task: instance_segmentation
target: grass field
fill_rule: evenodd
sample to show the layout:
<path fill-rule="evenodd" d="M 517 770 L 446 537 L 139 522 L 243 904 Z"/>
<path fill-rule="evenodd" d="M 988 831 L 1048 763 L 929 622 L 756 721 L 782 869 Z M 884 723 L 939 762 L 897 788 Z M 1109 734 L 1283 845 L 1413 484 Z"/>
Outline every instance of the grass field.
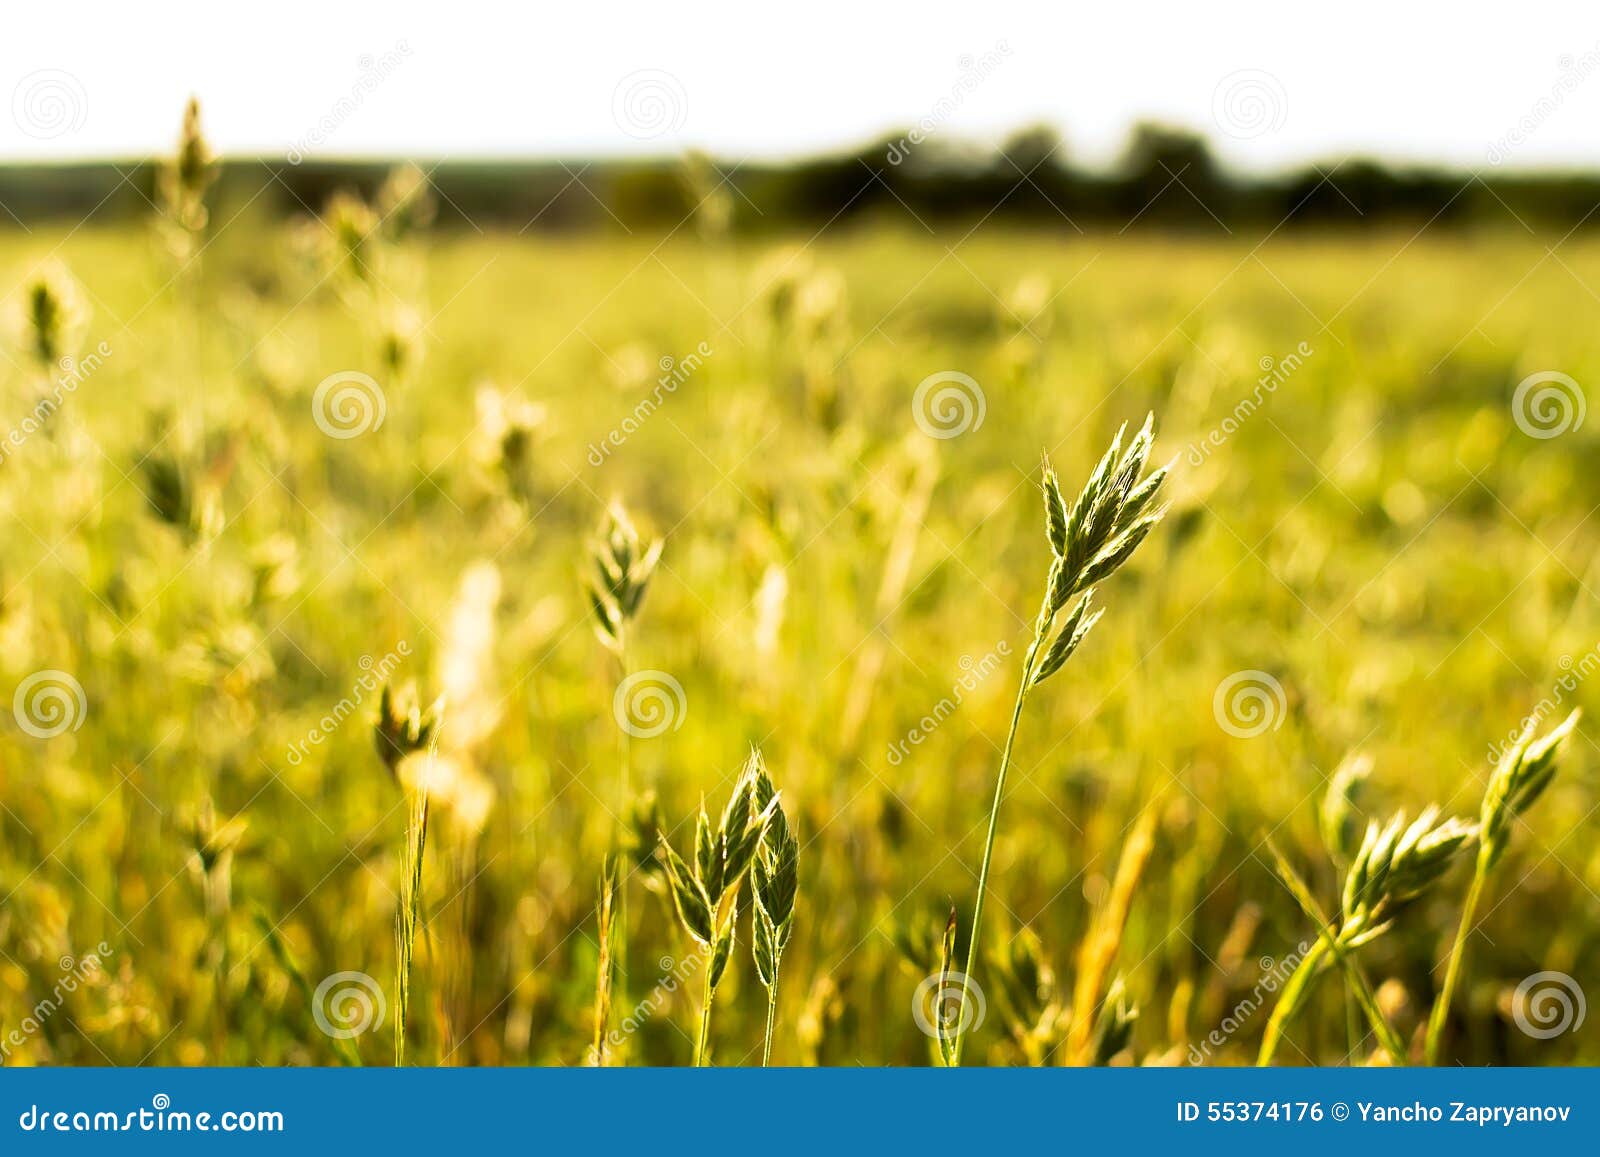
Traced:
<path fill-rule="evenodd" d="M 1600 698 L 1597 428 L 1513 397 L 1529 374 L 1600 380 L 1600 347 L 1583 322 L 1600 286 L 1600 247 L 1585 235 L 1374 233 L 1309 238 L 932 231 L 901 221 L 757 242 L 684 228 L 668 238 L 413 232 L 330 264 L 333 229 L 217 208 L 200 257 L 182 266 L 150 231 L 126 225 L 0 234 L 14 305 L 48 257 L 82 286 L 82 322 L 63 337 L 83 373 L 38 430 L 18 434 L 59 368 L 31 356 L 23 324 L 0 367 L 10 437 L 0 475 L 0 690 L 18 696 L 0 734 L 0 1020 L 8 1064 L 380 1064 L 392 1061 L 408 794 L 373 745 L 381 679 L 447 700 L 422 773 L 431 797 L 406 1024 L 407 1064 L 577 1064 L 593 1058 L 602 863 L 624 848 L 607 1063 L 689 1064 L 705 967 L 655 871 L 630 871 L 633 797 L 653 789 L 666 835 L 686 855 L 701 798 L 714 820 L 757 744 L 800 844 L 798 902 L 776 999 L 773 1064 L 929 1064 L 940 1055 L 922 1009 L 952 906 L 963 957 L 995 774 L 1050 557 L 1038 488 L 1042 449 L 1074 496 L 1119 425 L 1154 411 L 1171 512 L 1101 595 L 1108 612 L 1065 670 L 1028 696 L 998 831 L 966 1064 L 1062 1063 L 1091 1014 L 1095 1059 L 1124 1063 L 1252 1063 L 1282 981 L 1318 934 L 1275 872 L 1268 837 L 1331 912 L 1340 880 L 1318 829 L 1327 778 L 1352 751 L 1373 757 L 1359 822 L 1430 804 L 1475 819 L 1498 747 L 1537 709 L 1542 731 Z M 1521 1030 L 1523 980 L 1548 970 L 1588 986 L 1600 930 L 1594 744 L 1580 723 L 1549 792 L 1518 821 L 1478 911 L 1442 1055 L 1467 1064 L 1600 1062 L 1593 1023 L 1544 1038 Z M 1472 871 L 1464 862 L 1413 902 L 1359 958 L 1382 1012 L 1415 1058 Z M 625 670 L 597 639 L 585 587 L 594 537 L 613 501 L 665 549 L 627 634 Z M 1332 971 L 1288 1028 L 1279 1063 L 1365 1063 L 1385 1053 Z M 709 1034 L 714 1064 L 760 1063 L 767 1009 L 743 913 Z M 53 687 L 66 722 L 27 699 Z"/>

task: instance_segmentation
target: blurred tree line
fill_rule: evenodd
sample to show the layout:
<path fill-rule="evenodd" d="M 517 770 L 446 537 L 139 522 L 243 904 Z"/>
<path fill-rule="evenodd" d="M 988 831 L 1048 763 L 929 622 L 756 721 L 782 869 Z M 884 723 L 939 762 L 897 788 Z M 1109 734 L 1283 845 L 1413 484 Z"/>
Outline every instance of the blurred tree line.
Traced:
<path fill-rule="evenodd" d="M 1038 126 L 1016 133 L 997 148 L 893 136 L 856 151 L 783 164 L 659 159 L 595 162 L 421 162 L 440 194 L 440 224 L 499 224 L 545 231 L 671 228 L 712 188 L 731 208 L 731 228 L 746 232 L 820 227 L 875 215 L 914 214 L 926 223 L 990 220 L 1066 229 L 1149 227 L 1206 231 L 1393 224 L 1462 226 L 1516 223 L 1565 229 L 1600 220 L 1600 174 L 1472 172 L 1434 168 L 1398 168 L 1358 157 L 1267 178 L 1230 173 L 1217 161 L 1204 137 L 1186 130 L 1146 123 L 1136 127 L 1118 164 L 1099 171 L 1073 165 L 1054 130 Z M 0 166 L 0 228 L 50 219 L 112 219 L 146 213 L 156 165 L 143 163 Z M 224 163 L 219 203 L 257 202 L 269 211 L 290 214 L 320 207 L 340 188 L 371 195 L 390 168 L 389 162 L 315 160 L 297 164 L 264 158 Z"/>

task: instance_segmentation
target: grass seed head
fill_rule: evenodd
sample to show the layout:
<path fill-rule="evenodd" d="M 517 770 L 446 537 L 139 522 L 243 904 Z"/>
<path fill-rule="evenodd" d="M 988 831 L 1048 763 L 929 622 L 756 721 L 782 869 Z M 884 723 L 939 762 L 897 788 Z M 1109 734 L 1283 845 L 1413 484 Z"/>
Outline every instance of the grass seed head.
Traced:
<path fill-rule="evenodd" d="M 375 278 L 375 237 L 378 231 L 379 219 L 374 211 L 355 194 L 341 190 L 330 198 L 326 212 L 326 221 L 332 237 L 332 265 L 337 274 L 348 281 L 369 286 Z"/>
<path fill-rule="evenodd" d="M 1512 822 L 1532 805 L 1551 783 L 1557 769 L 1557 759 L 1562 743 L 1574 730 L 1582 713 L 1576 709 L 1558 726 L 1542 737 L 1533 738 L 1537 723 L 1531 720 L 1516 743 L 1506 752 L 1497 765 L 1485 795 L 1480 815 L 1483 845 L 1482 854 L 1491 868 L 1502 857 L 1508 845 Z"/>
<path fill-rule="evenodd" d="M 640 535 L 624 509 L 618 504 L 612 504 L 599 534 L 590 547 L 596 575 L 588 588 L 597 633 L 602 643 L 615 652 L 621 653 L 626 625 L 636 616 L 661 555 L 664 544 L 662 539 L 647 540 Z"/>
<path fill-rule="evenodd" d="M 1438 807 L 1430 806 L 1408 825 L 1404 812 L 1398 813 L 1385 825 L 1370 822 L 1364 839 L 1347 872 L 1342 901 L 1345 930 L 1355 945 L 1380 935 L 1396 907 L 1424 893 L 1440 880 L 1457 856 L 1474 845 L 1478 834 L 1477 824 L 1453 816 L 1440 821 Z"/>
<path fill-rule="evenodd" d="M 659 803 L 654 791 L 648 791 L 630 801 L 624 849 L 632 863 L 632 870 L 643 877 L 648 886 L 656 889 L 665 877 L 665 869 L 661 860 L 658 834 L 662 825 Z"/>
<path fill-rule="evenodd" d="M 1041 482 L 1045 503 L 1047 540 L 1054 555 L 1058 557 L 1065 553 L 1067 540 L 1067 512 L 1064 499 L 1056 474 L 1045 456 Z"/>
<path fill-rule="evenodd" d="M 1092 1035 L 1092 1057 L 1096 1065 L 1106 1065 L 1130 1044 L 1139 1013 L 1138 1006 L 1128 996 L 1124 979 L 1118 974 L 1110 984 L 1096 1019 Z"/>
<path fill-rule="evenodd" d="M 174 252 L 180 260 L 187 260 L 195 254 L 199 235 L 205 230 L 209 219 L 205 199 L 219 172 L 216 157 L 202 131 L 199 101 L 191 97 L 186 106 L 175 154 L 163 164 L 157 176 L 156 189 L 159 203 L 168 225 Z"/>
<path fill-rule="evenodd" d="M 387 240 L 398 242 L 430 225 L 436 216 L 437 206 L 428 177 L 416 164 L 407 162 L 392 169 L 377 193 L 376 211 Z"/>
<path fill-rule="evenodd" d="M 693 865 L 687 862 L 675 851 L 664 833 L 658 833 L 667 880 L 681 922 L 690 935 L 704 946 L 718 950 L 722 940 L 729 935 L 736 910 L 738 889 L 748 873 L 779 801 L 775 793 L 764 807 L 756 802 L 756 776 L 760 768 L 759 756 L 753 754 L 735 785 L 729 801 L 715 827 L 702 805 L 696 818 Z"/>
<path fill-rule="evenodd" d="M 726 903 L 718 915 L 710 965 L 709 984 L 712 992 L 718 987 L 726 972 L 735 942 L 738 916 L 738 899 L 736 893 L 730 893 Z"/>
<path fill-rule="evenodd" d="M 1033 670 L 1032 683 L 1038 684 L 1061 668 L 1097 622 L 1102 611 L 1088 612 L 1094 585 L 1110 577 L 1126 563 L 1165 514 L 1164 508 L 1144 515 L 1165 479 L 1171 464 L 1144 475 L 1153 440 L 1153 413 L 1124 449 L 1125 426 L 1120 429 L 1077 498 L 1068 507 L 1056 473 L 1045 458 L 1041 481 L 1045 510 L 1045 531 L 1053 556 L 1046 591 L 1036 624 L 1036 636 L 1044 654 Z M 1074 595 L 1082 595 L 1056 631 L 1054 625 Z"/>
<path fill-rule="evenodd" d="M 758 753 L 753 751 L 751 759 L 754 771 L 753 805 L 769 815 L 751 871 L 753 902 L 753 953 L 759 979 L 768 989 L 776 984 L 782 955 L 791 936 L 798 889 L 799 843 L 778 801 L 777 792 Z"/>
<path fill-rule="evenodd" d="M 1371 757 L 1364 754 L 1352 754 L 1342 761 L 1331 776 L 1319 812 L 1319 824 L 1324 843 L 1330 854 L 1339 865 L 1348 864 L 1357 850 L 1360 829 L 1358 810 L 1374 764 Z"/>
<path fill-rule="evenodd" d="M 191 97 L 187 102 L 180 132 L 178 148 L 171 165 L 172 178 L 187 194 L 201 198 L 216 178 L 216 158 L 202 130 L 200 105 L 197 98 Z"/>
<path fill-rule="evenodd" d="M 1056 1043 L 1056 1025 L 1061 1011 L 1055 974 L 1046 958 L 1040 938 L 1026 926 L 1003 942 L 988 958 L 989 973 L 994 979 L 994 1002 L 1013 1038 L 1023 1050 L 1025 1058 L 1034 1063 Z"/>
<path fill-rule="evenodd" d="M 374 741 L 378 754 L 392 774 L 397 774 L 398 764 L 407 756 L 426 749 L 430 744 L 438 726 L 441 704 L 437 702 L 424 711 L 419 705 L 414 686 L 409 683 L 398 692 L 387 682 L 381 692 L 378 717 L 374 725 Z"/>
<path fill-rule="evenodd" d="M 51 261 L 33 275 L 24 288 L 21 312 L 22 340 L 39 366 L 52 372 L 64 357 L 72 356 L 81 340 L 89 315 L 83 290 L 64 265 Z"/>
<path fill-rule="evenodd" d="M 1141 477 L 1153 444 L 1153 417 L 1152 413 L 1124 451 L 1122 447 L 1125 426 L 1117 435 L 1070 509 L 1059 532 L 1052 528 L 1064 506 L 1058 484 L 1047 466 L 1048 480 L 1046 486 L 1047 526 L 1057 558 L 1063 563 L 1063 578 L 1056 593 L 1059 600 L 1054 609 L 1059 610 L 1065 599 L 1114 572 L 1124 564 L 1162 514 L 1139 518 L 1159 490 L 1171 466 L 1161 468 L 1146 477 Z"/>
<path fill-rule="evenodd" d="M 171 527 L 190 543 L 209 539 L 221 531 L 224 521 L 219 488 L 191 458 L 167 445 L 158 444 L 144 454 L 138 465 L 147 508 L 157 519 Z"/>
<path fill-rule="evenodd" d="M 422 359 L 424 348 L 423 338 L 425 321 L 415 307 L 405 304 L 398 304 L 382 309 L 379 324 L 379 355 L 389 377 L 395 380 L 402 380 L 415 369 Z"/>
<path fill-rule="evenodd" d="M 188 839 L 203 873 L 212 874 L 232 856 L 241 843 L 248 826 L 248 820 L 240 815 L 224 820 L 218 818 L 213 800 L 207 795 L 201 801 L 194 814 L 185 825 Z"/>
<path fill-rule="evenodd" d="M 920 906 L 889 922 L 888 935 L 909 973 L 919 978 L 927 976 L 940 968 L 941 938 L 946 926 L 946 912 L 941 905 Z"/>
<path fill-rule="evenodd" d="M 669 887 L 680 921 L 690 936 L 703 945 L 709 944 L 713 937 L 710 900 L 696 870 L 690 867 L 671 846 L 664 834 L 660 834 L 660 846 Z"/>
<path fill-rule="evenodd" d="M 1104 608 L 1096 609 L 1092 615 L 1086 613 L 1093 597 L 1093 587 L 1085 591 L 1065 620 L 1055 640 L 1045 653 L 1033 677 L 1033 683 L 1038 684 L 1060 669 L 1076 650 L 1104 612 Z"/>

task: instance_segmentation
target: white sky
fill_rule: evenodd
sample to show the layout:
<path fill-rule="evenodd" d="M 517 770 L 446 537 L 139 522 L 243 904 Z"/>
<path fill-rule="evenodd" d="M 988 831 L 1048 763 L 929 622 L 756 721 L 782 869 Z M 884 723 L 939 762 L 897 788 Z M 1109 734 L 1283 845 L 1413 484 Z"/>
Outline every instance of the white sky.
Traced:
<path fill-rule="evenodd" d="M 970 0 L 958 4 L 748 0 L 730 4 L 445 2 L 321 3 L 73 3 L 8 5 L 0 61 L 0 159 L 123 157 L 167 150 L 188 94 L 202 97 L 208 134 L 223 153 L 453 157 L 658 155 L 696 146 L 723 156 L 789 156 L 857 145 L 890 129 L 932 117 L 935 136 L 991 138 L 1040 119 L 1059 126 L 1071 158 L 1101 162 L 1115 155 L 1133 121 L 1152 116 L 1205 130 L 1228 162 L 1258 171 L 1355 152 L 1484 168 L 1496 148 L 1509 167 L 1600 166 L 1600 3 L 1548 2 L 1489 5 L 1226 3 L 1125 4 Z M 975 62 L 989 52 L 1000 58 L 985 78 L 967 88 Z M 393 54 L 387 76 L 363 89 L 384 54 Z"/>

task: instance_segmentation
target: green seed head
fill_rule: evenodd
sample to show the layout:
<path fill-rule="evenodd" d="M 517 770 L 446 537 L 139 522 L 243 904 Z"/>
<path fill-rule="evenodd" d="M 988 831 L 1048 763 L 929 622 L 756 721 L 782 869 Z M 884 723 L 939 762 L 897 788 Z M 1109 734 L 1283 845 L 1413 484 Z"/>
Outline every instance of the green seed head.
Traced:
<path fill-rule="evenodd" d="M 1364 839 L 1347 872 L 1342 902 L 1346 934 L 1369 939 L 1382 932 L 1395 907 L 1426 892 L 1442 877 L 1457 855 L 1476 844 L 1478 825 L 1454 816 L 1440 821 L 1438 807 L 1430 806 L 1413 822 L 1408 824 L 1402 811 L 1381 827 L 1375 822 L 1369 824 Z"/>
<path fill-rule="evenodd" d="M 996 1001 L 1013 1036 L 1022 1042 L 1037 1035 L 1056 1012 L 1056 980 L 1038 936 L 1030 929 L 1022 928 L 989 956 L 988 966 L 995 980 Z"/>
<path fill-rule="evenodd" d="M 1337 863 L 1348 864 L 1358 848 L 1359 822 L 1359 806 L 1373 767 L 1373 760 L 1365 754 L 1353 754 L 1342 761 L 1330 778 L 1320 811 L 1320 827 L 1324 844 Z"/>
<path fill-rule="evenodd" d="M 769 989 L 776 983 L 781 957 L 791 935 L 798 888 L 799 844 L 778 801 L 777 792 L 757 752 L 751 754 L 754 771 L 753 805 L 769 815 L 751 871 L 753 901 L 753 953 L 759 978 Z"/>
<path fill-rule="evenodd" d="M 1108 989 L 1096 1019 L 1093 1031 L 1093 1054 L 1096 1065 L 1106 1065 L 1129 1045 L 1139 1014 L 1138 1006 L 1128 996 L 1124 979 L 1120 975 L 1115 977 Z"/>
<path fill-rule="evenodd" d="M 613 504 L 601 529 L 591 546 L 591 557 L 596 573 L 589 586 L 589 596 L 597 633 L 602 644 L 620 653 L 625 626 L 636 616 L 663 549 L 664 541 L 643 539 L 620 504 Z"/>
<path fill-rule="evenodd" d="M 203 133 L 198 100 L 191 98 L 186 106 L 176 152 L 159 170 L 156 185 L 159 201 L 175 236 L 182 239 L 179 256 L 186 259 L 195 252 L 195 239 L 209 224 L 205 198 L 218 173 L 216 158 Z"/>
<path fill-rule="evenodd" d="M 1043 656 L 1033 669 L 1033 683 L 1041 682 L 1063 666 L 1099 618 L 1100 611 L 1088 614 L 1093 585 L 1110 577 L 1126 563 L 1165 514 L 1164 508 L 1144 514 L 1158 492 L 1171 466 L 1162 467 L 1147 475 L 1143 474 L 1153 443 L 1153 414 L 1124 449 L 1125 427 L 1119 431 L 1075 501 L 1068 507 L 1056 475 L 1046 457 L 1042 478 L 1046 534 L 1053 556 L 1046 591 L 1036 624 L 1036 637 Z M 1074 595 L 1082 595 L 1056 631 L 1056 622 Z"/>
<path fill-rule="evenodd" d="M 375 263 L 377 259 L 375 237 L 378 231 L 379 219 L 372 209 L 358 196 L 351 192 L 339 191 L 330 198 L 326 212 L 327 225 L 332 235 L 332 263 L 339 276 L 361 285 L 371 285 L 376 279 Z"/>
<path fill-rule="evenodd" d="M 1489 867 L 1498 862 L 1508 846 L 1512 822 L 1534 803 L 1554 778 L 1559 750 L 1563 742 L 1574 730 L 1582 713 L 1575 710 L 1558 726 L 1542 737 L 1534 738 L 1537 721 L 1530 721 L 1519 739 L 1497 764 L 1484 798 L 1480 815 L 1484 856 Z"/>
<path fill-rule="evenodd" d="M 441 704 L 437 702 L 424 711 L 419 705 L 414 686 L 408 684 L 398 692 L 386 682 L 381 693 L 378 717 L 374 724 L 374 744 L 379 755 L 391 774 L 395 774 L 402 759 L 429 746 L 438 726 Z"/>
<path fill-rule="evenodd" d="M 216 177 L 214 154 L 202 131 L 200 106 L 197 98 L 192 97 L 186 104 L 177 153 L 173 163 L 174 175 L 184 190 L 196 197 L 202 196 Z"/>
<path fill-rule="evenodd" d="M 654 792 L 650 791 L 630 801 L 625 850 L 632 862 L 633 870 L 639 872 L 653 889 L 657 886 L 666 873 L 660 857 L 658 833 L 661 827 L 660 807 Z"/>
<path fill-rule="evenodd" d="M 88 318 L 83 292 L 66 268 L 58 263 L 50 263 L 36 272 L 26 286 L 21 310 L 23 337 L 30 353 L 42 368 L 52 371 L 63 358 L 74 355 Z"/>
<path fill-rule="evenodd" d="M 757 802 L 759 776 L 764 774 L 758 754 L 752 752 L 717 823 L 713 824 L 703 805 L 696 817 L 693 864 L 688 863 L 673 849 L 665 834 L 658 831 L 659 845 L 668 888 L 681 921 L 687 932 L 702 945 L 713 949 L 714 977 L 727 965 L 726 953 L 731 949 L 738 890 L 755 859 L 779 802 L 775 793 L 764 806 Z"/>
<path fill-rule="evenodd" d="M 436 214 L 437 207 L 427 175 L 412 162 L 398 166 L 390 172 L 378 192 L 376 200 L 377 213 L 386 237 L 392 241 L 399 241 L 431 224 Z"/>
<path fill-rule="evenodd" d="M 730 895 L 728 901 L 719 912 L 715 932 L 710 970 L 710 987 L 714 991 L 720 983 L 731 958 L 736 936 L 738 909 L 737 895 Z"/>
<path fill-rule="evenodd" d="M 202 799 L 186 828 L 189 841 L 204 873 L 209 874 L 231 857 L 241 843 L 247 827 L 247 820 L 240 816 L 224 820 L 218 818 L 213 801 L 209 795 Z"/>
<path fill-rule="evenodd" d="M 712 907 L 704 886 L 700 881 L 697 870 L 689 866 L 671 846 L 664 833 L 659 833 L 660 847 L 669 887 L 680 921 L 690 936 L 703 945 L 709 945 L 713 940 Z"/>

